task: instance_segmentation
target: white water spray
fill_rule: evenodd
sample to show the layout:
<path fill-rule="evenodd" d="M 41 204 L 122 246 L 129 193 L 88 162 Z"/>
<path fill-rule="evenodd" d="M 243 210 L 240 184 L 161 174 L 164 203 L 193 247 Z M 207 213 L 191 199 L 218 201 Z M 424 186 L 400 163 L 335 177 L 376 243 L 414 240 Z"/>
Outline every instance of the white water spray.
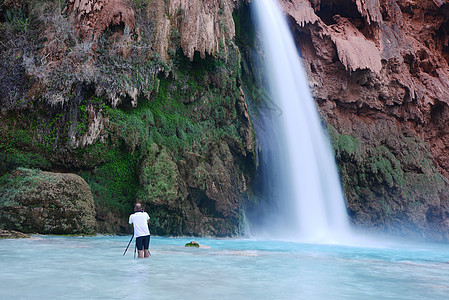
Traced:
<path fill-rule="evenodd" d="M 281 217 L 286 225 L 284 232 L 288 232 L 290 239 L 318 242 L 329 242 L 340 241 L 349 235 L 350 228 L 348 223 L 343 194 L 332 150 L 326 133 L 321 123 L 314 100 L 313 101 L 294 41 L 285 19 L 275 0 L 254 0 L 253 3 L 264 49 L 266 69 L 268 73 L 269 88 L 274 101 L 281 111 L 279 127 L 281 131 L 280 138 L 280 163 L 283 174 L 281 180 L 290 186 L 289 199 L 282 205 L 288 205 L 287 213 Z"/>

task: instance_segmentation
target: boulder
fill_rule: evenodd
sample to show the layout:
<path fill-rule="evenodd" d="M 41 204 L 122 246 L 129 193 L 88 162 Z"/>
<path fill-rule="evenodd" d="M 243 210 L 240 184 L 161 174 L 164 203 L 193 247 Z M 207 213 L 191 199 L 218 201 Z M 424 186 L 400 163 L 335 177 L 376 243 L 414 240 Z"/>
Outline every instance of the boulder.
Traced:
<path fill-rule="evenodd" d="M 90 188 L 82 178 L 74 174 L 55 173 L 29 169 L 19 168 L 11 173 L 5 175 L 0 178 L 0 228 L 28 233 L 57 234 L 93 234 L 95 229 L 95 212 L 93 199 Z"/>
<path fill-rule="evenodd" d="M 10 239 L 25 238 L 29 238 L 30 236 L 26 234 L 17 231 L 11 230 L 6 230 L 0 229 L 0 239 Z"/>

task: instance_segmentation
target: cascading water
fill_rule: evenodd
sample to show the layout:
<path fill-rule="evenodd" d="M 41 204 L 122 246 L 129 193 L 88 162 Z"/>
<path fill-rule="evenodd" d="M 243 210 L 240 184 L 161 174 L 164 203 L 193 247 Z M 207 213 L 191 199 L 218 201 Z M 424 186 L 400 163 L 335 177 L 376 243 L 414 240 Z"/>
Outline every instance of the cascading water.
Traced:
<path fill-rule="evenodd" d="M 284 238 L 288 235 L 288 239 L 321 242 L 340 241 L 349 235 L 350 228 L 348 223 L 343 194 L 332 150 L 326 133 L 321 123 L 314 100 L 313 101 L 294 41 L 285 19 L 275 0 L 256 0 L 252 3 L 265 54 L 264 59 L 270 93 L 279 110 L 274 112 L 273 119 L 278 120 L 276 126 L 280 131 L 273 140 L 279 142 L 278 146 L 271 146 L 272 156 L 277 158 L 271 164 L 279 177 L 276 181 L 282 185 L 278 189 L 283 191 L 278 195 L 282 208 L 272 211 L 281 215 L 265 217 L 270 227 L 275 231 L 274 236 Z M 282 224 L 281 229 L 275 223 Z M 260 129 L 258 136 L 260 140 Z"/>

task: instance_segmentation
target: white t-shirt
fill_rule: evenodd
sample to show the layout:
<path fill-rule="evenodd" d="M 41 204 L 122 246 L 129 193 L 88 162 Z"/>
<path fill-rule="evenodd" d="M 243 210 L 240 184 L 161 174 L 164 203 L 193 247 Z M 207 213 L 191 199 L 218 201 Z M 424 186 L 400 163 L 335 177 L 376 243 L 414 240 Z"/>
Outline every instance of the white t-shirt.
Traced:
<path fill-rule="evenodd" d="M 149 215 L 145 212 L 134 212 L 136 213 L 130 215 L 129 220 L 129 224 L 133 224 L 134 228 L 134 237 L 138 238 L 137 237 L 150 235 L 150 233 L 148 225 L 148 220 L 150 219 Z"/>

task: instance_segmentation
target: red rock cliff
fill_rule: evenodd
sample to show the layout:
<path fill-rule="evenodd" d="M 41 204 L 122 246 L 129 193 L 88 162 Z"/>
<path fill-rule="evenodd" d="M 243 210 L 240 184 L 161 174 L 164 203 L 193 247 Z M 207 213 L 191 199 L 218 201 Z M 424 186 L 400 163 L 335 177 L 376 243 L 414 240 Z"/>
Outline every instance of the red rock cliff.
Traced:
<path fill-rule="evenodd" d="M 449 238 L 449 195 L 448 191 L 449 165 L 449 128 L 446 124 L 449 114 L 449 3 L 444 0 L 344 0 L 340 1 L 295 0 L 280 2 L 288 17 L 303 58 L 312 91 L 323 116 L 328 122 L 335 149 L 347 199 L 347 204 L 354 223 L 384 229 L 388 231 L 411 233 L 419 230 L 419 235 L 442 239 Z"/>

